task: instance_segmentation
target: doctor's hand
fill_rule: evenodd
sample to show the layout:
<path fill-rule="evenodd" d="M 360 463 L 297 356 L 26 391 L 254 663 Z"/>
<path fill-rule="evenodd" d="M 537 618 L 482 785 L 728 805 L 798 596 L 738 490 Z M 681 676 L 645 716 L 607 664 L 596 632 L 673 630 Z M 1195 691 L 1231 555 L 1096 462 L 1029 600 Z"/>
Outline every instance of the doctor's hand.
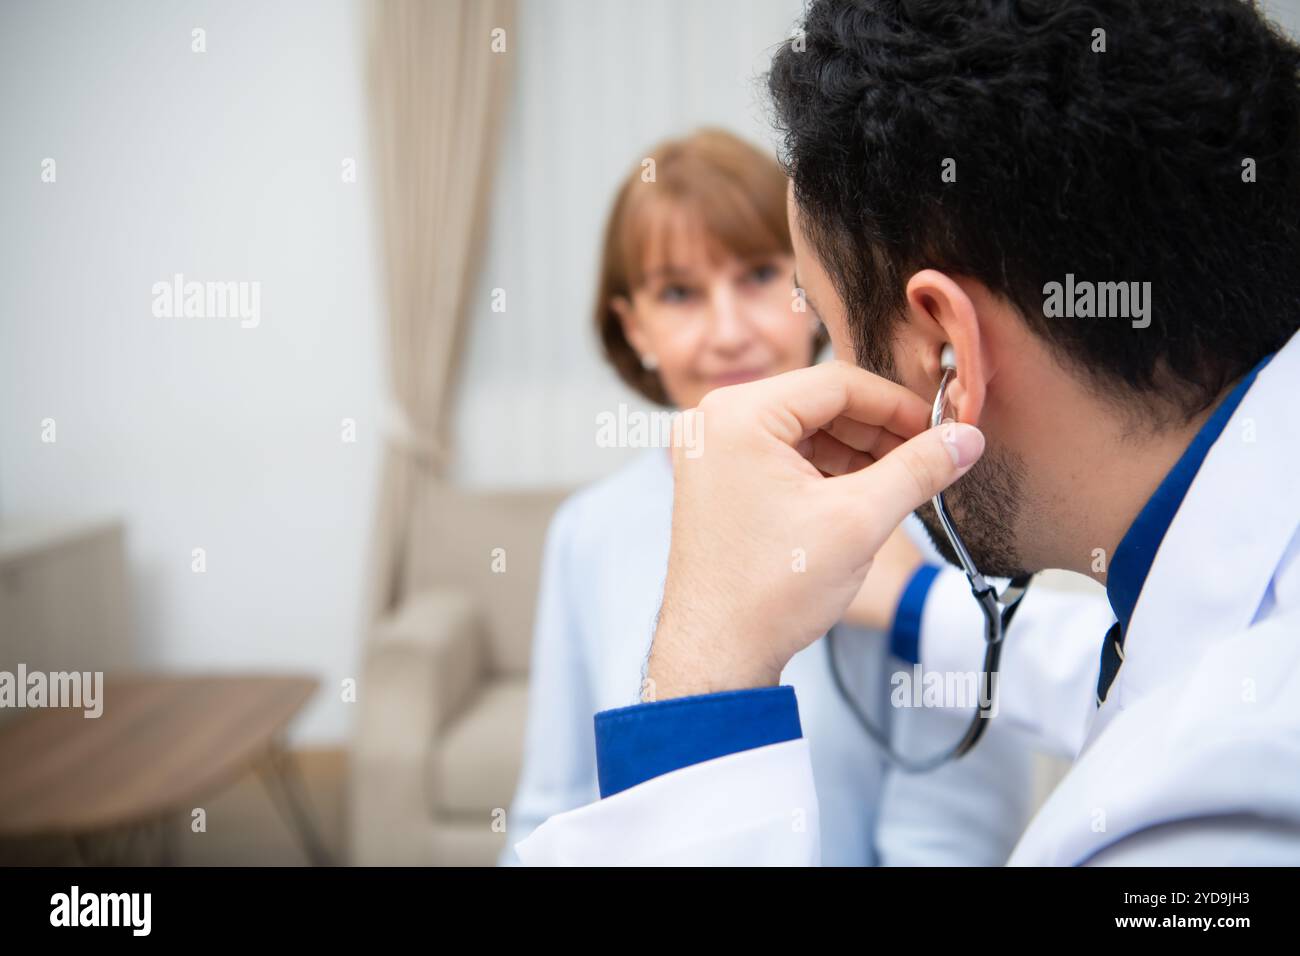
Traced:
<path fill-rule="evenodd" d="M 921 552 L 901 525 L 892 531 L 874 557 L 865 581 L 844 612 L 843 621 L 871 630 L 887 632 L 891 629 L 904 591 L 919 567 L 924 563 Z"/>
<path fill-rule="evenodd" d="M 972 426 L 950 422 L 930 430 L 928 405 L 915 393 L 848 363 L 833 362 L 715 391 L 677 420 L 673 451 L 675 482 L 671 548 L 664 597 L 647 670 L 649 700 L 775 685 L 789 659 L 837 622 L 862 585 L 877 551 L 906 515 L 964 474 L 983 452 L 984 436 Z M 680 436 L 700 436 L 688 445 Z"/>

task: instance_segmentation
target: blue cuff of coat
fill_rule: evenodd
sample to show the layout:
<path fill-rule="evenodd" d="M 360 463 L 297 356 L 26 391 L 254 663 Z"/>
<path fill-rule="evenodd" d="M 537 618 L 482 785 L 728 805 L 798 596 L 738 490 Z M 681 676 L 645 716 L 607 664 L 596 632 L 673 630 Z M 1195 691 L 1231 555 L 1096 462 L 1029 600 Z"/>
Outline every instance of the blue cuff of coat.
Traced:
<path fill-rule="evenodd" d="M 915 664 L 919 662 L 919 645 L 923 612 L 929 591 L 940 570 L 936 565 L 923 564 L 914 573 L 904 590 L 897 609 L 890 634 L 890 653 L 908 663 Z"/>
<path fill-rule="evenodd" d="M 802 737 L 795 692 L 789 685 L 678 698 L 599 712 L 594 716 L 598 777 L 601 798 L 608 797 L 662 774 L 733 753 Z"/>

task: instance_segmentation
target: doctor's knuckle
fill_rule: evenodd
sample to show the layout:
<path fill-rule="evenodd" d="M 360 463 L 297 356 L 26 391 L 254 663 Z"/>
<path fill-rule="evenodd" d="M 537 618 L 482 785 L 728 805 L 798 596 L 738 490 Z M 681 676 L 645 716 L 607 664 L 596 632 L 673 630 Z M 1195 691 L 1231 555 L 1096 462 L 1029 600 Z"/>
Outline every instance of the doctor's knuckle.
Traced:
<path fill-rule="evenodd" d="M 712 391 L 701 400 L 694 412 L 713 429 L 719 429 L 728 428 L 736 418 L 737 399 L 734 393 L 729 394 L 730 388 L 723 388 Z"/>

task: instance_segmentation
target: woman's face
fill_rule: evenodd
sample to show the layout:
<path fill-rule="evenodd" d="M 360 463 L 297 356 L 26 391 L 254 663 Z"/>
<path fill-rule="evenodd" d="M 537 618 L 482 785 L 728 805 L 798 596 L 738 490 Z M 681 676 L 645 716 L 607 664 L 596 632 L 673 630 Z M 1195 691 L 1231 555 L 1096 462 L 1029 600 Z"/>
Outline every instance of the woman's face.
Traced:
<path fill-rule="evenodd" d="M 649 262 L 644 284 L 627 299 L 614 300 L 627 339 L 646 364 L 656 368 L 666 392 L 678 408 L 692 408 L 713 388 L 764 378 L 811 364 L 816 320 L 809 311 L 795 308 L 792 255 L 779 254 L 747 260 L 709 248 L 702 236 L 691 237 L 671 257 Z"/>

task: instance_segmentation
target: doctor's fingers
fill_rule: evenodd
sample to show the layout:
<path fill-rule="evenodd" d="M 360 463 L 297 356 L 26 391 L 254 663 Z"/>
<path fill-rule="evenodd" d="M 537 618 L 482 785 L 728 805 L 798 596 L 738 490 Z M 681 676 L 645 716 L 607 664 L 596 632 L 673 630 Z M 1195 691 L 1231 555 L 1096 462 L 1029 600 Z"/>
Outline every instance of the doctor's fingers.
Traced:
<path fill-rule="evenodd" d="M 875 459 L 882 457 L 903 443 L 911 435 L 902 437 L 879 425 L 866 424 L 841 415 L 823 427 L 822 431 L 826 432 L 845 445 L 862 452 Z"/>
<path fill-rule="evenodd" d="M 957 423 L 948 423 L 926 430 L 902 444 L 866 468 L 829 479 L 826 484 L 835 490 L 841 510 L 859 515 L 859 520 L 876 531 L 881 542 L 910 513 L 965 474 L 983 453 L 985 445 L 983 434 L 973 426 Z"/>
<path fill-rule="evenodd" d="M 766 430 L 788 445 L 794 446 L 840 418 L 865 426 L 880 428 L 904 439 L 915 435 L 928 426 L 929 406 L 919 396 L 902 386 L 846 362 L 833 361 L 782 374 L 744 385 L 715 390 L 702 401 L 700 407 L 739 405 L 759 414 L 748 419 L 763 421 Z M 840 424 L 838 438 L 862 450 L 863 446 L 850 435 L 846 425 Z"/>
<path fill-rule="evenodd" d="M 904 439 L 878 425 L 869 425 L 844 416 L 839 416 L 823 428 L 801 442 L 797 447 L 800 453 L 826 476 L 837 476 L 859 470 L 870 465 L 902 444 Z"/>
<path fill-rule="evenodd" d="M 796 445 L 798 452 L 825 476 L 839 476 L 856 471 L 875 463 L 876 457 L 841 441 L 826 431 L 820 430 Z"/>

